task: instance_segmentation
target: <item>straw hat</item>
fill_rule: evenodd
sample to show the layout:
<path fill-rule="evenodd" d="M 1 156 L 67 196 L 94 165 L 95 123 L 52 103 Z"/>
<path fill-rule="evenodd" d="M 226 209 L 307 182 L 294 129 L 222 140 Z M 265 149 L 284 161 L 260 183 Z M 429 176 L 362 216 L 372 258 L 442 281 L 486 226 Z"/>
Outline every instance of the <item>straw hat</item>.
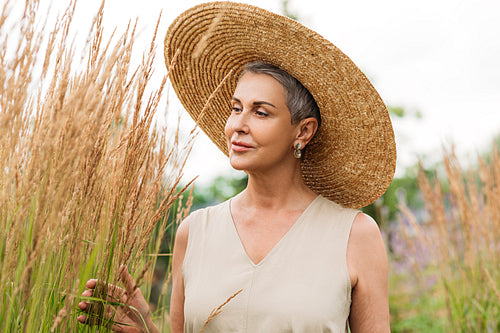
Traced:
<path fill-rule="evenodd" d="M 372 203 L 384 193 L 391 181 L 395 170 L 396 152 L 393 130 L 387 109 L 377 92 L 366 77 L 349 58 L 331 43 L 315 32 L 289 18 L 249 5 L 224 1 L 207 3 L 196 6 L 179 15 L 169 28 L 165 38 L 165 60 L 168 68 L 175 56 L 176 60 L 169 74 L 174 90 L 187 111 L 217 146 L 227 155 L 228 151 L 224 133 L 225 122 L 231 112 L 230 101 L 236 86 L 238 75 L 245 63 L 260 60 L 270 63 L 288 72 L 302 83 L 313 96 L 320 109 L 322 123 L 317 134 L 307 147 L 301 165 L 304 180 L 313 191 L 346 207 L 359 208 Z"/>

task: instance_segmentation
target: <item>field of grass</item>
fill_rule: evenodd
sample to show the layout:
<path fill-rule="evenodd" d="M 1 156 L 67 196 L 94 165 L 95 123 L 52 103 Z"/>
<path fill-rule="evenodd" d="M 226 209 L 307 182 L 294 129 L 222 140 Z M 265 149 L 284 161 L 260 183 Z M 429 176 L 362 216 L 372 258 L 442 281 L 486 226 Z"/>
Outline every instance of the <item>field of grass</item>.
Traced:
<path fill-rule="evenodd" d="M 149 87 L 156 53 L 156 36 L 152 36 L 151 49 L 145 51 L 141 65 L 133 67 L 130 60 L 134 44 L 135 26 L 131 23 L 125 34 L 104 41 L 102 7 L 95 18 L 88 39 L 82 43 L 73 40 L 69 34 L 76 3 L 70 3 L 66 12 L 60 16 L 53 27 L 46 26 L 46 14 L 40 11 L 38 1 L 27 1 L 20 17 L 12 17 L 22 3 L 8 3 L 3 6 L 0 21 L 0 295 L 0 332 L 87 331 L 86 327 L 76 321 L 78 301 L 88 279 L 94 277 L 116 283 L 117 267 L 126 263 L 148 298 L 153 276 L 153 270 L 163 237 L 187 211 L 184 206 L 173 212 L 169 209 L 179 196 L 178 187 L 191 139 L 180 145 L 176 125 L 171 130 L 155 128 L 154 117 L 164 93 L 166 78 L 156 87 Z M 80 64 L 75 60 L 75 46 L 85 44 L 86 56 Z M 160 327 L 168 327 L 168 319 L 158 307 Z M 16 36 L 15 42 L 8 36 Z"/>
<path fill-rule="evenodd" d="M 500 332 L 500 169 L 499 149 L 495 147 L 489 156 L 478 158 L 477 169 L 462 169 L 453 151 L 446 153 L 443 162 L 444 171 L 442 176 L 429 177 L 422 171 L 419 176 L 419 184 L 425 205 L 425 211 L 421 214 L 415 214 L 403 203 L 400 210 L 402 215 L 399 227 L 400 234 L 398 256 L 393 259 L 392 302 L 393 327 L 399 332 Z"/>

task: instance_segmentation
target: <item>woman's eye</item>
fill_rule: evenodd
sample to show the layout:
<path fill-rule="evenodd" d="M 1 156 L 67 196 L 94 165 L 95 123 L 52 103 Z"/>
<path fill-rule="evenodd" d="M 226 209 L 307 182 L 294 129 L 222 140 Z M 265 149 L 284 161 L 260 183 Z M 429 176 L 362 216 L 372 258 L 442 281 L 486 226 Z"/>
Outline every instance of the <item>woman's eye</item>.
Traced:
<path fill-rule="evenodd" d="M 263 111 L 256 111 L 256 114 L 259 116 L 265 117 L 268 116 L 268 113 Z"/>
<path fill-rule="evenodd" d="M 232 112 L 240 112 L 241 110 L 241 109 L 237 107 L 233 107 L 231 108 Z"/>

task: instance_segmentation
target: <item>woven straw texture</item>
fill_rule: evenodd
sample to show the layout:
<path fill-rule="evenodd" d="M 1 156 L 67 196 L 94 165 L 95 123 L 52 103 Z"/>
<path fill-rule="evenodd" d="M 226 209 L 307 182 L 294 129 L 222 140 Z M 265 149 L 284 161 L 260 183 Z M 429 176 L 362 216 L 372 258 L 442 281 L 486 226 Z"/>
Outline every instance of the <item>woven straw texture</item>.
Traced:
<path fill-rule="evenodd" d="M 228 151 L 224 134 L 225 123 L 230 113 L 230 101 L 235 88 L 238 75 L 245 63 L 258 60 L 265 61 L 283 69 L 299 80 L 312 94 L 320 109 L 322 124 L 317 134 L 305 151 L 301 165 L 305 182 L 315 192 L 346 207 L 359 208 L 372 203 L 383 194 L 390 183 L 395 172 L 396 152 L 393 130 L 386 107 L 377 92 L 366 77 L 349 58 L 331 43 L 315 32 L 288 18 L 250 5 L 228 2 L 212 2 L 193 7 L 177 17 L 168 29 L 165 39 L 165 60 L 168 67 L 177 53 L 176 61 L 169 75 L 174 89 L 184 107 L 216 145 L 227 155 Z"/>

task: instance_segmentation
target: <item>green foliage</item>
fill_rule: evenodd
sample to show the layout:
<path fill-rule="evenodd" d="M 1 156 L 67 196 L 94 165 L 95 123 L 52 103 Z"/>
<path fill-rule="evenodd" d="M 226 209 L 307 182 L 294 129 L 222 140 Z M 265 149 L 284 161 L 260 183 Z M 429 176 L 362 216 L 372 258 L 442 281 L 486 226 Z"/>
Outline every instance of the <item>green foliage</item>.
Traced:
<path fill-rule="evenodd" d="M 436 292 L 436 288 L 431 286 L 427 288 L 421 287 L 419 284 L 409 272 L 401 273 L 391 272 L 389 283 L 389 299 L 391 319 L 391 332 L 396 333 L 418 333 L 422 332 L 437 333 L 445 332 L 445 321 L 441 315 L 443 310 L 446 306 L 444 297 L 439 296 Z"/>
<path fill-rule="evenodd" d="M 406 113 L 405 112 L 404 108 L 400 107 L 390 107 L 389 105 L 388 109 L 389 113 L 394 116 L 399 117 L 404 117 Z"/>
<path fill-rule="evenodd" d="M 489 287 L 490 281 L 486 280 L 483 273 L 485 269 L 495 272 L 499 267 L 492 267 L 487 263 L 479 264 L 474 267 L 460 267 L 461 272 L 454 272 L 457 276 L 451 276 L 442 279 L 443 286 L 447 293 L 448 297 L 448 309 L 450 317 L 450 325 L 454 332 L 469 332 L 473 331 L 482 332 L 500 332 L 500 309 L 498 296 L 494 295 Z M 467 288 L 464 288 L 464 280 L 467 281 Z"/>
<path fill-rule="evenodd" d="M 406 202 L 411 207 L 415 209 L 420 209 L 423 205 L 420 195 L 417 178 L 417 166 L 412 167 L 407 169 L 404 176 L 394 178 L 383 196 L 373 203 L 363 208 L 362 211 L 375 219 L 381 228 L 385 229 L 389 227 L 389 224 L 395 222 L 397 219 L 397 214 L 399 210 L 398 205 L 402 202 Z"/>
<path fill-rule="evenodd" d="M 289 0 L 282 0 L 282 11 L 283 15 L 288 17 L 294 20 L 298 21 L 299 19 L 299 17 L 297 13 L 293 12 L 289 9 Z"/>
<path fill-rule="evenodd" d="M 195 187 L 193 193 L 193 204 L 192 206 L 193 210 L 222 202 L 229 199 L 243 190 L 246 186 L 249 178 L 246 176 L 233 178 L 229 177 L 219 176 L 208 186 L 204 187 Z"/>
<path fill-rule="evenodd" d="M 417 119 L 421 119 L 423 117 L 422 113 L 418 110 L 413 111 L 409 113 L 407 110 L 402 107 L 398 106 L 387 106 L 390 115 L 400 118 L 411 117 L 413 117 Z"/>

